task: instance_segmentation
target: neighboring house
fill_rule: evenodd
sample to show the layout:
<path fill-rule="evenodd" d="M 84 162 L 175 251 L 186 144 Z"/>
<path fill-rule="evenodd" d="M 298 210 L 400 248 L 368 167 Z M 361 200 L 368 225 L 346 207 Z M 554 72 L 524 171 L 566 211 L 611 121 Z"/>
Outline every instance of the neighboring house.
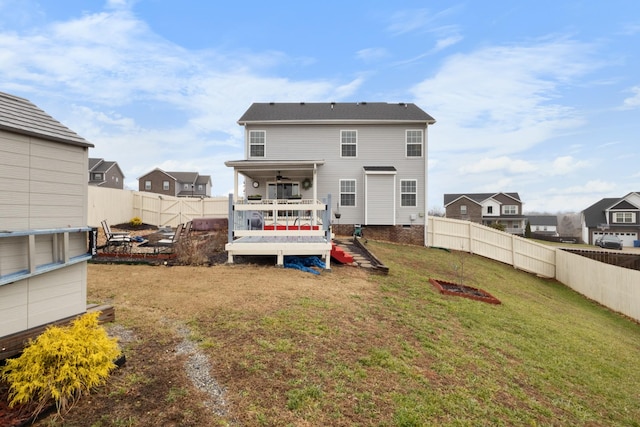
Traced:
<path fill-rule="evenodd" d="M 89 158 L 89 165 L 88 169 L 89 179 L 89 185 L 120 189 L 124 189 L 124 175 L 117 162 L 113 161 L 106 161 L 100 158 Z"/>
<path fill-rule="evenodd" d="M 632 192 L 621 198 L 604 198 L 581 212 L 582 235 L 583 241 L 593 245 L 600 236 L 609 234 L 618 236 L 623 242 L 623 246 L 634 246 L 635 240 L 638 240 L 640 232 L 640 192 Z"/>
<path fill-rule="evenodd" d="M 525 218 L 525 228 L 528 221 L 532 233 L 556 237 L 559 235 L 557 230 L 558 222 L 556 215 L 530 215 Z"/>
<path fill-rule="evenodd" d="M 211 177 L 207 175 L 200 175 L 196 172 L 166 172 L 158 168 L 138 178 L 140 191 L 157 193 L 163 195 L 179 197 L 211 197 L 211 185 L 212 187 Z"/>
<path fill-rule="evenodd" d="M 86 312 L 87 260 L 91 258 L 87 245 L 90 229 L 87 225 L 88 197 L 87 174 L 89 149 L 93 145 L 54 119 L 28 100 L 0 92 L 0 206 L 0 356 L 4 355 L 8 344 L 2 338 Z"/>
<path fill-rule="evenodd" d="M 447 218 L 466 220 L 488 226 L 499 223 L 505 227 L 505 231 L 514 234 L 523 235 L 525 230 L 525 218 L 522 212 L 522 203 L 518 193 L 478 193 L 444 194 L 444 205 Z"/>
<path fill-rule="evenodd" d="M 264 200 L 286 202 L 298 197 L 311 203 L 321 202 L 331 195 L 331 204 L 327 208 L 332 215 L 333 229 L 336 234 L 350 234 L 357 228 L 369 236 L 379 235 L 390 239 L 422 244 L 426 243 L 427 183 L 427 128 L 436 120 L 413 103 L 304 103 L 271 103 L 253 103 L 237 122 L 245 128 L 245 159 L 225 162 L 235 173 L 234 195 L 237 201 L 248 195 L 260 195 Z"/>

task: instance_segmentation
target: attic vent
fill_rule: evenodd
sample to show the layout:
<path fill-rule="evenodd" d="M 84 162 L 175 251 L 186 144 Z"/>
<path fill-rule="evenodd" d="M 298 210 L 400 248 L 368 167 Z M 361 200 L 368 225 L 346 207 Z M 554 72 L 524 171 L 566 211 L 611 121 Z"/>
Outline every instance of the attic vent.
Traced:
<path fill-rule="evenodd" d="M 305 105 L 305 102 L 300 102 L 300 105 Z"/>
<path fill-rule="evenodd" d="M 335 102 L 331 102 L 330 105 L 332 110 L 334 108 L 335 104 Z"/>
<path fill-rule="evenodd" d="M 269 105 L 273 105 L 276 103 L 273 102 L 269 102 Z"/>
<path fill-rule="evenodd" d="M 361 102 L 362 105 L 366 105 L 368 103 L 366 102 Z"/>

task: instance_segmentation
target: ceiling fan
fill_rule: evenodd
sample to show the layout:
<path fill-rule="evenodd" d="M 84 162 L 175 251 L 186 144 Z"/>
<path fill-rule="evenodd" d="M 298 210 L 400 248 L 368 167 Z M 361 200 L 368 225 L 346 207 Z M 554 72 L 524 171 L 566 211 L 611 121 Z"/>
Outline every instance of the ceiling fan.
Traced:
<path fill-rule="evenodd" d="M 290 178 L 281 175 L 280 171 L 278 171 L 278 174 L 276 176 L 276 181 L 280 182 L 278 181 L 290 180 Z"/>

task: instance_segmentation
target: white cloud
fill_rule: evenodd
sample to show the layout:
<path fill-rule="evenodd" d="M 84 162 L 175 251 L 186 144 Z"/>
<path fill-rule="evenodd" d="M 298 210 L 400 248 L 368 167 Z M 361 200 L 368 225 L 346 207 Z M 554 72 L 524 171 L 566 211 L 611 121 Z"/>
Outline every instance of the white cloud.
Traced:
<path fill-rule="evenodd" d="M 483 173 L 487 172 L 504 171 L 512 174 L 525 173 L 529 173 L 536 170 L 538 168 L 529 162 L 523 160 L 515 159 L 505 156 L 493 158 L 483 158 L 470 164 L 462 166 L 459 171 L 465 174 Z"/>
<path fill-rule="evenodd" d="M 561 188 L 550 188 L 548 191 L 549 194 L 571 195 L 580 194 L 603 194 L 611 192 L 617 187 L 614 183 L 600 180 L 591 180 L 583 184 Z"/>
<path fill-rule="evenodd" d="M 370 62 L 375 61 L 386 58 L 389 54 L 388 50 L 383 48 L 366 48 L 359 51 L 355 53 L 357 58 L 363 61 Z"/>
<path fill-rule="evenodd" d="M 635 86 L 629 89 L 633 96 L 624 99 L 622 109 L 634 109 L 640 107 L 640 86 Z"/>
<path fill-rule="evenodd" d="M 435 75 L 412 88 L 417 104 L 428 106 L 430 112 L 439 122 L 432 133 L 437 134 L 431 147 L 437 151 L 488 150 L 492 156 L 521 152 L 563 131 L 575 128 L 586 122 L 578 112 L 562 104 L 558 96 L 559 87 L 588 72 L 595 66 L 588 56 L 591 50 L 590 46 L 568 40 L 561 39 L 554 41 L 543 41 L 530 45 L 488 47 L 469 54 L 458 54 L 449 57 Z"/>
<path fill-rule="evenodd" d="M 577 170 L 590 166 L 590 163 L 587 161 L 574 159 L 572 156 L 562 156 L 555 159 L 552 163 L 549 172 L 552 175 L 565 175 Z"/>

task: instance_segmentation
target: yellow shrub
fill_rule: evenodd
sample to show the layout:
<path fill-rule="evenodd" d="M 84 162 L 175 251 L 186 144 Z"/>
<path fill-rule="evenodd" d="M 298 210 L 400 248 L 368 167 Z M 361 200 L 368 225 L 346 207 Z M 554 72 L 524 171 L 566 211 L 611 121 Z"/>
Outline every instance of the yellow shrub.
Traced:
<path fill-rule="evenodd" d="M 133 226 L 138 226 L 142 225 L 142 219 L 138 217 L 133 217 L 129 222 L 130 225 Z"/>
<path fill-rule="evenodd" d="M 105 383 L 106 379 L 115 366 L 114 361 L 121 354 L 116 339 L 108 336 L 105 329 L 98 324 L 98 313 L 89 313 L 78 318 L 68 327 L 50 327 L 35 340 L 31 341 L 20 357 L 7 360 L 5 366 L 0 369 L 0 374 L 10 387 L 10 406 L 35 402 L 34 417 L 54 399 L 59 415 L 66 413 L 84 393 L 89 393 L 92 388 Z"/>

